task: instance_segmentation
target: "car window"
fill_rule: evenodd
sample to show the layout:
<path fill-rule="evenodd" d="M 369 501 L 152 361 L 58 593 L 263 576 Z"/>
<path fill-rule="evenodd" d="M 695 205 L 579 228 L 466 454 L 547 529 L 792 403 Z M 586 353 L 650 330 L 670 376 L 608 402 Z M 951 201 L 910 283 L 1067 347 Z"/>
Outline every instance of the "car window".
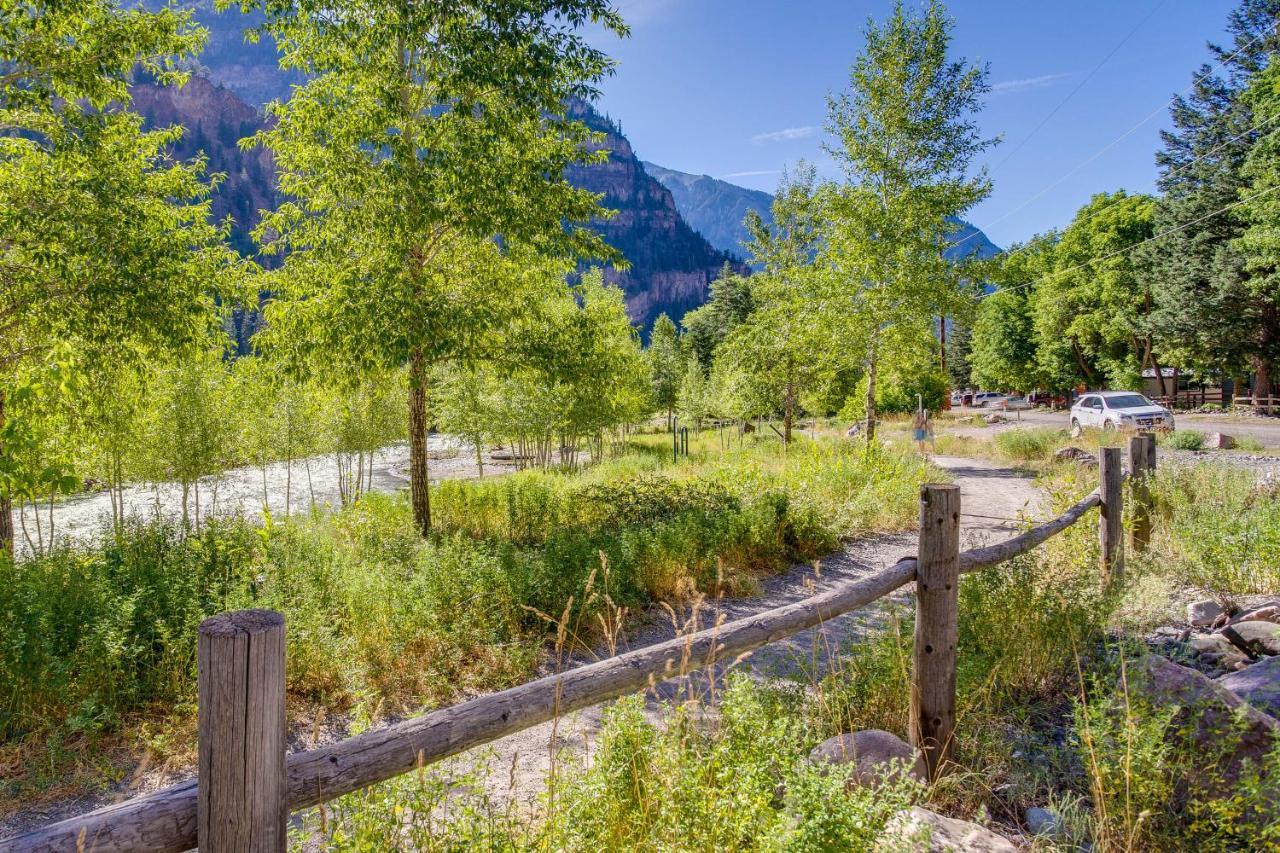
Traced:
<path fill-rule="evenodd" d="M 1077 405 L 1082 408 L 1092 408 L 1095 398 L 1091 396 L 1085 396 L 1078 401 Z"/>
<path fill-rule="evenodd" d="M 1153 405 L 1153 403 L 1144 396 L 1139 394 L 1130 394 L 1128 395 L 1121 395 L 1107 398 L 1107 407 L 1113 409 L 1120 409 L 1144 407 Z"/>

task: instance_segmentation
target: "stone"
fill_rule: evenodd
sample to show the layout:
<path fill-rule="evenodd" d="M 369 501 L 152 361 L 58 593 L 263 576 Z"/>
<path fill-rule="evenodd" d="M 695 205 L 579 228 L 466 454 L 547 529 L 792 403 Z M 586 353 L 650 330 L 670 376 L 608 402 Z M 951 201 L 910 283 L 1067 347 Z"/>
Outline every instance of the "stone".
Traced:
<path fill-rule="evenodd" d="M 1188 732 L 1203 764 L 1189 769 L 1179 784 L 1181 796 L 1220 797 L 1228 795 L 1247 773 L 1266 767 L 1265 761 L 1280 733 L 1280 721 L 1250 705 L 1224 685 L 1225 680 L 1218 682 L 1193 669 L 1175 663 L 1157 655 L 1149 655 L 1129 668 L 1129 686 L 1157 706 L 1176 706 L 1180 709 L 1173 723 Z"/>
<path fill-rule="evenodd" d="M 1222 629 L 1221 635 L 1242 650 L 1253 656 L 1269 656 L 1280 655 L 1280 626 L 1272 622 L 1260 620 L 1251 620 L 1238 622 L 1227 626 Z"/>
<path fill-rule="evenodd" d="M 851 438 L 858 436 L 862 433 L 862 423 L 855 423 L 846 430 L 845 436 Z"/>
<path fill-rule="evenodd" d="M 1224 433 L 1217 432 L 1206 435 L 1204 446 L 1207 449 L 1221 450 L 1232 449 L 1236 446 L 1236 442 L 1233 436 Z"/>
<path fill-rule="evenodd" d="M 997 413 L 993 413 L 984 416 L 984 420 L 988 425 L 992 425 L 1005 423 L 1009 420 L 1003 414 Z"/>
<path fill-rule="evenodd" d="M 1280 605 L 1274 604 L 1267 604 L 1241 613 L 1237 619 L 1233 620 L 1238 622 L 1253 621 L 1262 621 L 1280 624 Z"/>
<path fill-rule="evenodd" d="M 1228 674 L 1217 679 L 1217 683 L 1256 709 L 1273 717 L 1280 716 L 1280 657 L 1267 657 L 1239 671 Z"/>
<path fill-rule="evenodd" d="M 1217 601 L 1210 599 L 1205 599 L 1187 604 L 1187 619 L 1194 627 L 1207 627 L 1212 624 L 1214 620 L 1225 612 L 1225 608 Z"/>
<path fill-rule="evenodd" d="M 1061 830 L 1061 823 L 1057 815 L 1048 809 L 1037 807 L 1027 808 L 1024 814 L 1024 822 L 1029 833 L 1033 836 L 1050 836 L 1058 834 Z"/>
<path fill-rule="evenodd" d="M 1054 454 L 1054 461 L 1071 461 L 1088 466 L 1095 466 L 1099 463 L 1096 455 L 1077 447 L 1072 446 L 1069 446 L 1058 449 Z"/>
<path fill-rule="evenodd" d="M 812 750 L 809 757 L 812 763 L 853 764 L 854 770 L 850 778 L 850 783 L 868 787 L 875 787 L 904 773 L 915 781 L 923 783 L 927 779 L 922 757 L 902 739 L 886 731 L 873 729 L 839 735 L 821 743 Z"/>
<path fill-rule="evenodd" d="M 943 816 L 923 808 L 917 806 L 896 813 L 887 823 L 875 847 L 879 851 L 889 852 L 910 851 L 914 853 L 1008 853 L 1016 853 L 1018 848 L 1009 840 L 975 823 Z"/>
<path fill-rule="evenodd" d="M 1228 638 L 1222 634 L 1196 634 L 1189 637 L 1186 644 L 1198 659 L 1206 664 L 1229 670 L 1245 665 L 1249 662 L 1250 657 Z"/>

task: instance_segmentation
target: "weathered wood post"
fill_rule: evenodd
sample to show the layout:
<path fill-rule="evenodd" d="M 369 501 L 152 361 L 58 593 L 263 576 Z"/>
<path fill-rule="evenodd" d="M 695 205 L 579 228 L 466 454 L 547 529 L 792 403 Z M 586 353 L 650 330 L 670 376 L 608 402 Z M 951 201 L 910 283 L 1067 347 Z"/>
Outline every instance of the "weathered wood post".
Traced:
<path fill-rule="evenodd" d="M 287 792 L 285 770 L 286 732 L 285 709 L 285 625 L 283 615 L 269 610 L 246 610 L 217 615 L 200 623 L 198 637 L 198 713 L 199 741 L 197 831 L 199 849 L 204 853 L 282 853 L 286 848 Z"/>
<path fill-rule="evenodd" d="M 1148 477 L 1155 468 L 1156 458 L 1154 434 L 1139 434 L 1131 437 L 1129 445 L 1129 467 L 1131 479 L 1131 492 L 1132 500 L 1129 544 L 1134 553 L 1144 552 L 1149 544 L 1152 526 L 1151 515 L 1151 501 Z"/>
<path fill-rule="evenodd" d="M 1123 559 L 1123 528 L 1122 524 L 1123 508 L 1123 474 L 1121 452 L 1119 447 L 1104 447 L 1099 454 L 1101 509 L 1099 524 L 1100 560 L 1101 573 L 1104 585 L 1122 579 L 1124 570 Z"/>
<path fill-rule="evenodd" d="M 954 485 L 926 484 L 921 490 L 916 596 L 917 600 L 911 693 L 910 743 L 922 753 L 929 780 L 935 780 L 951 755 L 955 723 L 956 687 L 956 647 L 958 632 L 958 606 L 960 489 Z"/>

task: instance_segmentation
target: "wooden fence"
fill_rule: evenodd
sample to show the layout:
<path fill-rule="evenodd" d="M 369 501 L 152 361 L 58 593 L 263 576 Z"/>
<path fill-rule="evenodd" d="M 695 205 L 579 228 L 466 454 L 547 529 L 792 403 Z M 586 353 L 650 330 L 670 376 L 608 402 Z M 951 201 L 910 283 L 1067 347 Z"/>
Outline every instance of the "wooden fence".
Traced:
<path fill-rule="evenodd" d="M 562 715 L 646 688 L 651 684 L 725 661 L 869 604 L 915 580 L 917 601 L 911 693 L 911 741 L 922 753 L 931 779 L 945 770 L 955 727 L 959 575 L 995 566 L 1031 550 L 1078 521 L 1091 509 L 1099 506 L 1100 580 L 1109 584 L 1124 572 L 1122 450 L 1104 447 L 1099 460 L 1099 488 L 1058 517 L 995 545 L 959 552 L 960 492 L 956 485 L 922 486 L 918 553 L 876 575 L 845 583 L 805 600 L 540 679 L 305 752 L 286 755 L 284 619 L 272 611 L 244 611 L 212 617 L 200 625 L 198 655 L 199 758 L 197 779 L 0 841 L 0 851 L 179 851 L 198 846 L 207 853 L 285 850 L 288 813 L 314 806 Z M 1134 504 L 1130 548 L 1145 548 L 1150 526 L 1145 474 L 1155 468 L 1155 441 L 1151 435 L 1135 435 L 1129 445 Z"/>
<path fill-rule="evenodd" d="M 1255 398 L 1247 396 L 1233 398 L 1233 405 L 1242 408 L 1252 408 L 1256 413 L 1267 414 L 1273 414 L 1280 410 L 1280 397 L 1263 397 Z"/>

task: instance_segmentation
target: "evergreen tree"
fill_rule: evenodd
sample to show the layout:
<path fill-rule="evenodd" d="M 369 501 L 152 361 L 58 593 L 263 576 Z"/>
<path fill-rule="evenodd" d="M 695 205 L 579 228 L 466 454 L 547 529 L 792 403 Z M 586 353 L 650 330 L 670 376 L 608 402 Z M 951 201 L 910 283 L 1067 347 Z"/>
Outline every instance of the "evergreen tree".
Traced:
<path fill-rule="evenodd" d="M 1280 308 L 1266 287 L 1256 287 L 1238 241 L 1245 227 L 1245 211 L 1232 207 L 1242 196 L 1244 162 L 1261 133 L 1269 132 L 1242 93 L 1273 51 L 1280 49 L 1280 35 L 1276 29 L 1280 0 L 1244 0 L 1229 17 L 1230 44 L 1208 48 L 1221 67 L 1200 66 L 1190 95 L 1176 97 L 1170 111 L 1174 130 L 1162 132 L 1163 146 L 1156 159 L 1163 173 L 1157 184 L 1164 195 L 1156 211 L 1152 229 L 1163 236 L 1139 251 L 1154 300 L 1149 330 L 1176 364 L 1204 373 L 1253 371 L 1256 394 L 1267 395 L 1272 387 L 1272 367 L 1280 341 Z"/>

